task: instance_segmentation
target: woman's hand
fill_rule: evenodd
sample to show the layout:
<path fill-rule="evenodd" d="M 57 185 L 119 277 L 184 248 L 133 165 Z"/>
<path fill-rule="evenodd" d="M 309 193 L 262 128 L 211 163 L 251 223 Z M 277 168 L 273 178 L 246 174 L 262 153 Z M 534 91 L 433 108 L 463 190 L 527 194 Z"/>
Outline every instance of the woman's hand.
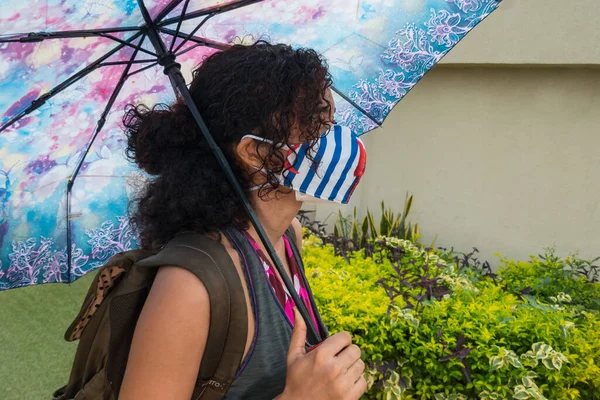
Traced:
<path fill-rule="evenodd" d="M 284 392 L 276 399 L 281 400 L 303 399 L 318 400 L 358 400 L 367 389 L 367 384 L 363 376 L 364 364 L 360 357 L 362 353 L 357 346 L 352 344 L 351 336 L 346 331 L 336 334 L 325 340 L 319 347 L 307 354 L 305 350 L 306 334 L 306 325 L 298 311 L 295 310 L 295 323 L 287 358 L 287 377 Z"/>

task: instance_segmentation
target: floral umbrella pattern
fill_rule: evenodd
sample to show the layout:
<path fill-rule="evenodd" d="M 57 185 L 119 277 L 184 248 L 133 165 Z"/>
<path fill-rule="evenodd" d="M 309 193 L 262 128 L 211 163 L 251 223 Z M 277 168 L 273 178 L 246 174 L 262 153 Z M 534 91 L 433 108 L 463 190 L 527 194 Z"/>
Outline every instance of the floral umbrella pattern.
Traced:
<path fill-rule="evenodd" d="M 156 62 L 149 40 L 138 28 L 143 20 L 136 0 L 24 0 L 0 9 L 0 175 L 0 290 L 49 282 L 70 282 L 99 266 L 115 253 L 136 247 L 135 235 L 126 218 L 129 200 L 147 177 L 124 159 L 125 138 L 120 123 L 126 104 L 169 102 L 175 99 L 169 82 Z M 231 44 L 263 38 L 317 50 L 327 59 L 334 81 L 339 122 L 362 134 L 379 126 L 398 101 L 473 28 L 499 6 L 501 0 L 273 0 L 269 1 L 145 0 L 145 4 L 152 17 L 161 19 L 161 35 L 174 51 L 186 77 L 207 56 Z M 76 35 L 82 29 L 105 29 L 104 34 Z M 53 39 L 52 32 L 73 31 L 73 37 Z"/>

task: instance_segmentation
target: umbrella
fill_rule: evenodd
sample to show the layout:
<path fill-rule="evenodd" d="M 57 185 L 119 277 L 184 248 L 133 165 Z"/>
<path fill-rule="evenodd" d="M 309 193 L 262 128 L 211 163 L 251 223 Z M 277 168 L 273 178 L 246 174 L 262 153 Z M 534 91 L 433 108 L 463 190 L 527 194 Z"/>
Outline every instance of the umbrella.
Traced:
<path fill-rule="evenodd" d="M 276 265 L 281 265 L 241 189 L 193 103 L 185 84 L 192 68 L 206 56 L 229 47 L 232 43 L 265 38 L 271 41 L 316 49 L 327 58 L 334 81 L 338 121 L 362 135 L 380 125 L 394 106 L 463 37 L 498 6 L 501 0 L 237 0 L 23 0 L 0 7 L 0 228 L 0 289 L 54 282 L 71 282 L 104 263 L 111 255 L 137 246 L 126 216 L 128 200 L 144 175 L 124 159 L 125 138 L 119 124 L 126 104 L 142 102 L 146 104 L 174 101 L 175 92 L 186 102 L 238 194 L 245 202 L 247 210 Z M 287 287 L 293 287 L 283 272 Z"/>

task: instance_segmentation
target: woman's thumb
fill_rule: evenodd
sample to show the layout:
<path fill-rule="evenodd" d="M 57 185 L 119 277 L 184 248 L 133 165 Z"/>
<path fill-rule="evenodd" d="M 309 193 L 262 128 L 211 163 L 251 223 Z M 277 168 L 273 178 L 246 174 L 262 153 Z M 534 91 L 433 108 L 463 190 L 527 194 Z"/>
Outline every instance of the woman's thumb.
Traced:
<path fill-rule="evenodd" d="M 296 360 L 297 358 L 306 354 L 305 346 L 306 342 L 306 338 L 307 330 L 306 324 L 297 308 L 294 306 L 294 325 L 291 338 L 290 345 L 288 352 L 288 364 Z"/>

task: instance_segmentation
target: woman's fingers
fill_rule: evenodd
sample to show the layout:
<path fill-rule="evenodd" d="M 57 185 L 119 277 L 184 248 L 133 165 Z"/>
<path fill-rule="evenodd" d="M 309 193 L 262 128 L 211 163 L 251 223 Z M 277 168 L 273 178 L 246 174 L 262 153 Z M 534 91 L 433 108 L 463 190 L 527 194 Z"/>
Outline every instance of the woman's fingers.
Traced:
<path fill-rule="evenodd" d="M 358 360 L 360 360 L 361 355 L 361 351 L 359 347 L 355 345 L 350 345 L 341 351 L 336 357 L 345 370 L 349 368 Z"/>
<path fill-rule="evenodd" d="M 321 353 L 325 357 L 332 357 L 343 351 L 344 349 L 352 344 L 352 340 L 351 335 L 347 332 L 340 332 L 326 339 L 315 351 Z"/>
<path fill-rule="evenodd" d="M 360 359 L 358 359 L 354 364 L 349 367 L 346 373 L 347 377 L 347 378 L 350 382 L 355 383 L 363 376 L 363 371 L 364 373 L 365 366 L 364 362 Z"/>
<path fill-rule="evenodd" d="M 348 396 L 345 398 L 355 400 L 359 400 L 364 393 L 365 393 L 368 388 L 368 386 L 364 376 L 361 376 L 354 384 L 350 389 L 348 392 Z"/>

